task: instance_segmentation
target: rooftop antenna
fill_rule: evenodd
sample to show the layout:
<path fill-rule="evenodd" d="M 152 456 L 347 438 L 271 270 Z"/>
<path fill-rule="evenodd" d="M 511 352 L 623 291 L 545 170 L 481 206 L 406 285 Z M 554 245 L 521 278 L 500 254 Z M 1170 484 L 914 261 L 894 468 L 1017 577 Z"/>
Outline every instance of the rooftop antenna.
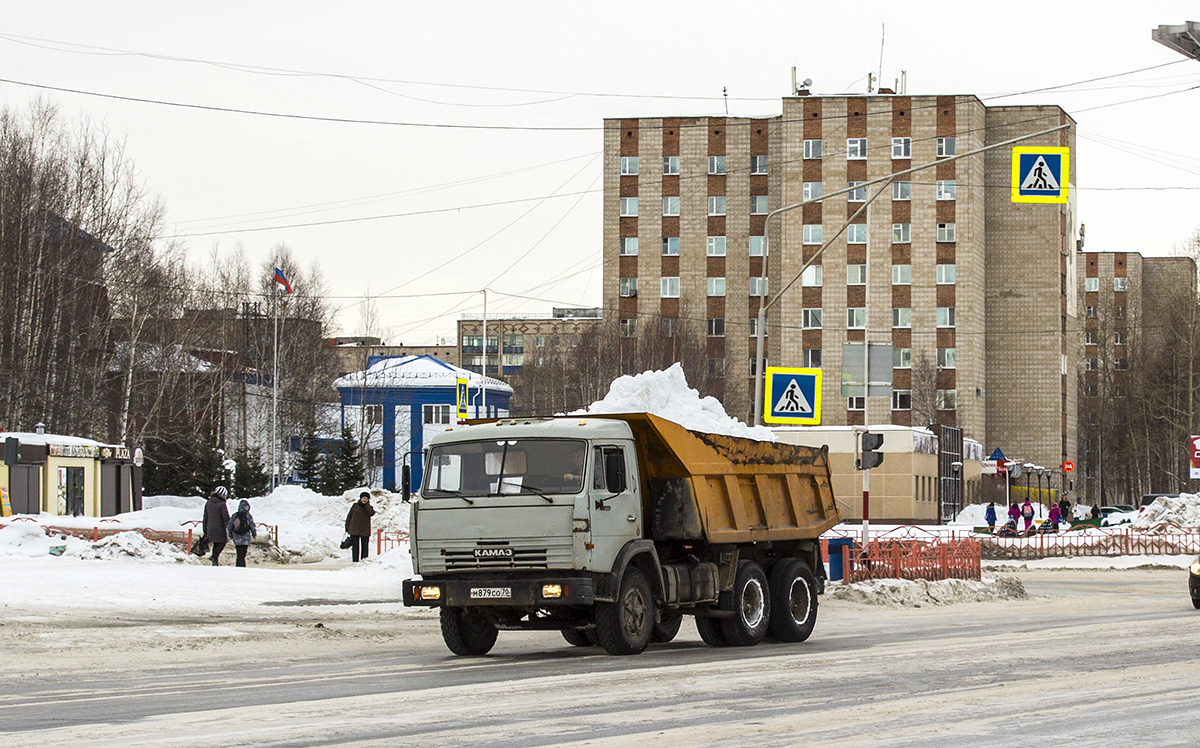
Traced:
<path fill-rule="evenodd" d="M 906 70 L 902 70 L 901 72 L 899 93 L 906 94 L 907 83 L 906 80 Z"/>
<path fill-rule="evenodd" d="M 876 78 L 876 80 L 882 81 L 882 71 L 884 54 L 885 38 L 885 24 L 881 24 L 881 44 L 879 66 L 879 72 Z"/>
<path fill-rule="evenodd" d="M 727 117 L 729 115 L 728 102 L 728 96 L 727 87 L 723 87 L 723 94 L 725 106 L 725 113 Z"/>

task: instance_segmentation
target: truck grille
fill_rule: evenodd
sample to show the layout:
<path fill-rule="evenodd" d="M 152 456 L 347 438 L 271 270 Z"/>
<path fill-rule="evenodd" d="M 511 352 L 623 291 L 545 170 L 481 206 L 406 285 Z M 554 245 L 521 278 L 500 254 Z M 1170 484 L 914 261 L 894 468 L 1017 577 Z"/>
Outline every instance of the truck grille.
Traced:
<path fill-rule="evenodd" d="M 571 568 L 572 538 L 539 538 L 524 540 L 479 542 L 465 541 L 426 541 L 419 550 L 419 562 L 422 573 L 442 571 L 471 570 L 487 570 Z M 475 548 L 508 548 L 512 550 L 512 558 L 491 557 L 476 558 Z"/>

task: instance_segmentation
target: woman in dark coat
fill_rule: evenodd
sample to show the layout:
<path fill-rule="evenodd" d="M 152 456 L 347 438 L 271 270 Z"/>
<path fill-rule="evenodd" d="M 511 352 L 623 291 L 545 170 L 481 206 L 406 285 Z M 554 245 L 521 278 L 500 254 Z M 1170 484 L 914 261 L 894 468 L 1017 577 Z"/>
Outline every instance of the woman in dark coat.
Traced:
<path fill-rule="evenodd" d="M 370 494 L 367 490 L 360 494 L 359 500 L 352 505 L 345 520 L 345 530 L 351 537 L 352 561 L 357 562 L 361 559 L 365 560 L 369 554 L 369 538 L 371 531 L 371 518 L 375 513 L 375 509 L 370 503 Z"/>
<path fill-rule="evenodd" d="M 228 542 L 227 528 L 230 518 L 226 502 L 228 497 L 228 488 L 219 485 L 214 488 L 205 505 L 202 534 L 212 545 L 211 564 L 217 567 L 219 555 Z"/>
<path fill-rule="evenodd" d="M 237 567 L 245 567 L 249 545 L 256 536 L 256 526 L 250 511 L 250 503 L 244 499 L 239 502 L 238 512 L 231 517 L 227 526 L 228 533 L 235 546 Z"/>

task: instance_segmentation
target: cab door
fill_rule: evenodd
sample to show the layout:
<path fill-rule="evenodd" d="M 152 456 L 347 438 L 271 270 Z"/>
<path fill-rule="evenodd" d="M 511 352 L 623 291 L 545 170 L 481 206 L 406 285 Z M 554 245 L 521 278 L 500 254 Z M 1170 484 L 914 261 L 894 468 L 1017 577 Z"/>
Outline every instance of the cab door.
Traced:
<path fill-rule="evenodd" d="M 590 490 L 592 522 L 593 561 L 597 570 L 609 570 L 618 553 L 628 541 L 642 536 L 643 520 L 634 452 L 632 444 L 594 444 L 592 455 Z"/>

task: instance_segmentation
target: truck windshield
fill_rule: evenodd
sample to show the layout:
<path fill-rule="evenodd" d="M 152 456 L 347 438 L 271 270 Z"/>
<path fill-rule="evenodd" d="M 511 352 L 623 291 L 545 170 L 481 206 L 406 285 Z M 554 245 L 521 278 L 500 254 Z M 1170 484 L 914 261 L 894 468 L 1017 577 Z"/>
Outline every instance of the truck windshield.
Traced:
<path fill-rule="evenodd" d="M 440 495 L 473 496 L 528 494 L 578 494 L 582 489 L 587 444 L 581 440 L 557 439 L 510 439 L 506 440 L 486 440 L 445 444 L 431 449 L 426 474 L 425 492 L 433 498 Z"/>

